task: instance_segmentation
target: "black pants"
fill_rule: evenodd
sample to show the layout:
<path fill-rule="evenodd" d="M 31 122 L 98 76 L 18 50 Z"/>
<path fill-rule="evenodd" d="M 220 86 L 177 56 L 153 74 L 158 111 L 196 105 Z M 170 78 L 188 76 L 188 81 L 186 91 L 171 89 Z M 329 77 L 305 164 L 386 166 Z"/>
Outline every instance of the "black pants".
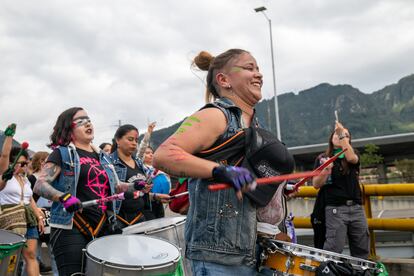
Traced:
<path fill-rule="evenodd" d="M 83 256 L 82 249 L 86 248 L 87 243 L 91 242 L 91 238 L 88 238 L 81 233 L 74 226 L 73 229 L 69 230 L 54 228 L 51 229 L 50 242 L 52 246 L 53 252 L 58 270 L 60 276 L 68 276 L 74 273 L 81 272 L 81 268 Z"/>

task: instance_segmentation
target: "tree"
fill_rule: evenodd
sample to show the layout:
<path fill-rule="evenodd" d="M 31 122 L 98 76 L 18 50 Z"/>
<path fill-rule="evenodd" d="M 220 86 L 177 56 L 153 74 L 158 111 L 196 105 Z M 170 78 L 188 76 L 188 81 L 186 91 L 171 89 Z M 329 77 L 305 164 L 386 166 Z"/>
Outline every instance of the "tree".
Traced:
<path fill-rule="evenodd" d="M 379 154 L 378 153 L 379 148 L 377 145 L 373 144 L 367 144 L 364 149 L 364 153 L 360 155 L 360 159 L 361 167 L 365 168 L 374 166 L 375 165 L 382 163 L 384 158 Z"/>
<path fill-rule="evenodd" d="M 405 182 L 410 183 L 414 182 L 414 160 L 404 159 L 402 160 L 395 161 L 395 164 L 398 171 L 401 172 L 402 178 L 403 178 Z"/>

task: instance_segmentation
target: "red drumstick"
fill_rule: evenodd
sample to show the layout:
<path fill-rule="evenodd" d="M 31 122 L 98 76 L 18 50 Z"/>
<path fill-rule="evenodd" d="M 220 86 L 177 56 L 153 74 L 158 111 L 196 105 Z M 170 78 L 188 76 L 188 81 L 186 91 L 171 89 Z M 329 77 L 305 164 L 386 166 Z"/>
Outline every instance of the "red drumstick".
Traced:
<path fill-rule="evenodd" d="M 256 179 L 257 186 L 258 185 L 264 185 L 277 183 L 278 184 L 283 181 L 301 178 L 308 177 L 312 177 L 321 174 L 321 171 L 306 171 L 308 172 L 303 172 L 288 174 L 271 177 L 264 178 L 260 178 Z M 212 191 L 227 189 L 233 187 L 229 184 L 220 183 L 218 184 L 209 185 L 208 189 Z"/>
<path fill-rule="evenodd" d="M 342 150 L 341 151 L 330 158 L 324 163 L 315 169 L 314 172 L 321 171 L 333 162 L 342 154 L 346 151 L 347 151 L 347 148 L 346 148 Z M 308 180 L 312 177 L 305 177 L 294 185 L 292 191 L 297 191 L 299 187 L 305 184 L 307 180 Z"/>

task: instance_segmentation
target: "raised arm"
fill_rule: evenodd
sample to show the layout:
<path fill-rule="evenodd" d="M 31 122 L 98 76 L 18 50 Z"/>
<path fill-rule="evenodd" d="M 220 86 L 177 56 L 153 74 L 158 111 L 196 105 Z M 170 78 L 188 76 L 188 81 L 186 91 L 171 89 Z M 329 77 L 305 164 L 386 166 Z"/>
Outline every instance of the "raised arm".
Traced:
<path fill-rule="evenodd" d="M 349 134 L 345 129 L 343 125 L 339 122 L 336 122 L 335 127 L 335 131 L 337 134 L 339 138 L 339 142 L 342 149 L 348 149 L 345 153 L 345 157 L 348 162 L 353 164 L 357 164 L 359 160 L 358 156 L 355 152 L 353 148 L 350 143 L 350 138 Z"/>
<path fill-rule="evenodd" d="M 153 131 L 156 125 L 156 122 L 153 122 L 148 125 L 148 127 L 147 131 L 145 134 L 139 146 L 137 154 L 137 157 L 142 160 L 144 156 L 146 148 L 149 146 L 150 139 Z"/>
<path fill-rule="evenodd" d="M 5 137 L 0 157 L 0 174 L 3 174 L 7 169 L 9 165 L 9 161 L 10 153 L 12 147 L 13 137 L 15 133 L 16 125 L 12 124 L 8 126 L 4 132 Z"/>
<path fill-rule="evenodd" d="M 59 197 L 61 197 L 64 193 L 57 190 L 51 185 L 54 180 L 60 175 L 61 169 L 59 166 L 51 162 L 47 162 L 43 168 L 42 167 L 41 173 L 35 184 L 34 188 L 34 192 L 39 195 L 47 199 L 54 201 L 59 201 Z"/>
<path fill-rule="evenodd" d="M 224 115 L 219 109 L 213 108 L 208 108 L 199 111 L 186 119 L 172 136 L 171 136 L 159 147 L 155 153 L 153 161 L 153 166 L 171 175 L 182 177 L 208 178 L 212 177 L 212 170 L 219 164 L 195 156 L 195 154 L 210 147 L 226 129 L 226 119 Z"/>

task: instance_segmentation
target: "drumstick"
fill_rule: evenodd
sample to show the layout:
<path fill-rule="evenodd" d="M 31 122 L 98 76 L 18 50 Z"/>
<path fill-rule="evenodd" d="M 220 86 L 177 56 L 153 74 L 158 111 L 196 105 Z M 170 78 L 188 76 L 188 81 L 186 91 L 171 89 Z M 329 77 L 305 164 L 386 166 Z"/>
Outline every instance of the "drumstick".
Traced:
<path fill-rule="evenodd" d="M 170 196 L 170 199 L 173 199 L 184 196 L 189 194 L 189 192 L 187 191 L 185 192 L 184 192 L 174 195 Z"/>
<path fill-rule="evenodd" d="M 309 171 L 305 172 L 296 173 L 281 175 L 272 177 L 262 178 L 257 178 L 256 181 L 257 185 L 278 184 L 283 181 L 301 178 L 315 176 L 321 174 L 321 171 Z M 232 187 L 232 185 L 228 184 L 221 183 L 217 184 L 213 184 L 208 186 L 209 191 L 215 191 L 220 190 L 227 189 Z"/>
<path fill-rule="evenodd" d="M 98 205 L 104 203 L 105 203 L 116 200 L 134 199 L 140 196 L 140 191 L 136 191 L 134 192 L 125 192 L 113 195 L 99 199 L 97 199 L 81 202 L 82 208 Z"/>
<path fill-rule="evenodd" d="M 321 171 L 333 162 L 342 154 L 346 151 L 347 151 L 347 148 L 346 148 L 342 150 L 341 151 L 330 158 L 324 163 L 315 169 L 314 172 L 317 171 Z M 310 177 L 305 177 L 294 185 L 289 189 L 286 190 L 297 191 L 298 189 L 298 188 L 306 183 L 306 181 L 310 179 Z"/>

